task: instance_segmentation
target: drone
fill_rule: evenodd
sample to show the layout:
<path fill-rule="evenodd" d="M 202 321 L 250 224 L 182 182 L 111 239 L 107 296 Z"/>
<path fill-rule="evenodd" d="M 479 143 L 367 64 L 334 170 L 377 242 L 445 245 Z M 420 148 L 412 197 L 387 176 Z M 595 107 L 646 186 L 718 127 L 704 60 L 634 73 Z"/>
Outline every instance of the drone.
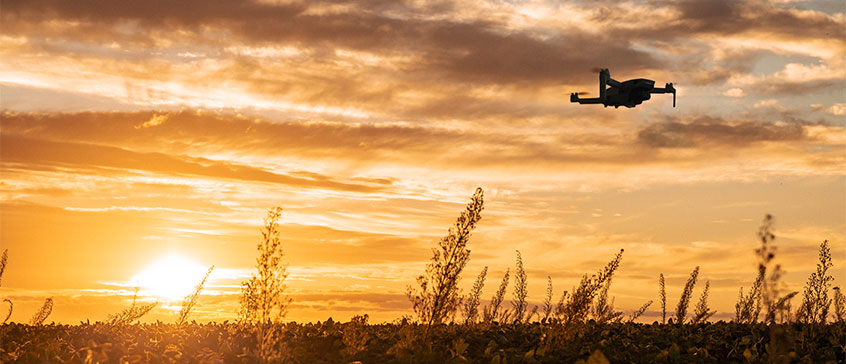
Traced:
<path fill-rule="evenodd" d="M 571 93 L 570 98 L 570 102 L 577 102 L 580 104 L 602 104 L 606 107 L 611 106 L 617 108 L 621 106 L 632 108 L 651 98 L 651 94 L 673 93 L 673 107 L 675 107 L 676 101 L 676 90 L 671 83 L 666 83 L 665 88 L 658 88 L 654 87 L 655 81 L 641 78 L 620 82 L 611 78 L 610 73 L 608 69 L 602 69 L 599 73 L 599 92 L 600 94 L 598 98 L 580 98 L 578 93 Z M 606 90 L 606 85 L 610 86 Z"/>

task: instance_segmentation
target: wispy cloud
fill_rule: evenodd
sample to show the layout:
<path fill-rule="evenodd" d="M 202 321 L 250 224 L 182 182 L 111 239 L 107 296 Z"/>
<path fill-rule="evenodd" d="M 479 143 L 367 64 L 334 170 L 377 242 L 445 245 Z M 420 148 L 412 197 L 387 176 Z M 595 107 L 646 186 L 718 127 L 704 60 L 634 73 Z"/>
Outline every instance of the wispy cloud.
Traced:
<path fill-rule="evenodd" d="M 135 126 L 136 129 L 147 128 L 157 126 L 163 124 L 168 119 L 168 115 L 166 114 L 154 114 L 149 120 L 139 125 Z"/>

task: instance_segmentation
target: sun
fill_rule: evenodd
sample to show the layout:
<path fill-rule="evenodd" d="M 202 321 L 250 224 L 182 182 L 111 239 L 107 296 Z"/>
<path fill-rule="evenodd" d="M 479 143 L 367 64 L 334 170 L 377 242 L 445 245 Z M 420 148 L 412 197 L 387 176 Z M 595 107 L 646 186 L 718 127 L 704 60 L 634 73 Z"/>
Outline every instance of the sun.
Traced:
<path fill-rule="evenodd" d="M 171 253 L 158 259 L 136 274 L 130 280 L 130 284 L 139 286 L 139 295 L 157 297 L 160 301 L 169 302 L 179 301 L 192 292 L 194 288 L 202 279 L 208 268 L 190 259 L 176 253 Z"/>

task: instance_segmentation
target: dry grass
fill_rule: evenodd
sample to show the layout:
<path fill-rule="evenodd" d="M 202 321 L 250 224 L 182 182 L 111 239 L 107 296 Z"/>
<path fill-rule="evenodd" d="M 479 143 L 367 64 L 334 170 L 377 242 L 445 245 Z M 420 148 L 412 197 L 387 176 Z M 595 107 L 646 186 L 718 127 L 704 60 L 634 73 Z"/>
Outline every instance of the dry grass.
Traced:
<path fill-rule="evenodd" d="M 133 323 L 148 313 L 159 304 L 155 302 L 144 305 L 137 305 L 138 292 L 138 288 L 136 287 L 130 307 L 116 314 L 109 315 L 107 322 L 112 325 L 124 325 Z"/>
<path fill-rule="evenodd" d="M 838 323 L 843 323 L 846 318 L 846 298 L 842 293 L 840 287 L 833 287 L 834 295 L 833 299 L 834 311 L 834 321 Z"/>
<path fill-rule="evenodd" d="M 665 279 L 663 273 L 659 273 L 659 297 L 661 302 L 662 324 L 666 324 L 666 294 Z"/>
<path fill-rule="evenodd" d="M 581 322 L 585 320 L 590 312 L 593 301 L 599 291 L 613 275 L 616 270 L 619 266 L 624 250 L 621 249 L 614 259 L 608 263 L 604 269 L 599 271 L 596 275 L 589 276 L 584 275 L 578 287 L 574 289 L 573 294 L 569 296 L 569 300 L 561 307 L 560 314 L 555 320 L 564 323 Z"/>
<path fill-rule="evenodd" d="M 553 308 L 552 301 L 553 294 L 554 294 L 552 281 L 551 276 L 548 276 L 546 295 L 543 304 L 543 316 L 541 322 L 545 322 L 549 320 Z"/>
<path fill-rule="evenodd" d="M 483 208 L 483 192 L 482 188 L 477 188 L 470 202 L 450 229 L 447 235 L 438 242 L 438 246 L 433 251 L 433 256 L 430 262 L 426 267 L 425 273 L 417 278 L 418 287 L 414 288 L 409 286 L 407 290 L 407 295 L 420 322 L 426 324 L 427 328 L 441 323 L 454 316 L 461 302 L 461 297 L 458 285 L 463 270 L 469 260 L 470 251 L 467 246 L 471 233 L 480 219 Z"/>
<path fill-rule="evenodd" d="M 241 308 L 241 320 L 250 323 L 260 323 L 267 324 L 280 321 L 287 315 L 287 308 L 290 300 L 285 294 L 286 287 L 285 280 L 288 276 L 287 267 L 282 261 L 284 254 L 279 237 L 280 233 L 278 224 L 282 211 L 282 207 L 276 207 L 269 210 L 264 221 L 264 225 L 261 231 L 262 239 L 257 245 L 259 255 L 256 259 L 257 272 L 253 273 L 249 279 L 242 283 Z"/>
<path fill-rule="evenodd" d="M 186 323 L 192 309 L 195 304 L 204 285 L 210 274 L 214 268 L 213 264 L 196 287 L 194 291 L 183 299 L 182 305 L 176 323 L 178 324 L 182 324 Z"/>
<path fill-rule="evenodd" d="M 677 306 L 676 311 L 676 323 L 680 324 L 684 323 L 685 318 L 689 304 L 693 289 L 697 280 L 699 272 L 699 267 L 697 266 L 692 272 L 685 285 Z"/>
<path fill-rule="evenodd" d="M 527 305 L 526 298 L 528 294 L 527 285 L 527 275 L 524 268 L 521 254 L 518 249 L 517 254 L 515 272 L 515 284 L 513 293 L 512 308 L 512 318 L 514 323 L 521 323 L 526 317 Z"/>
<path fill-rule="evenodd" d="M 828 297 L 828 292 L 832 284 L 834 277 L 828 272 L 833 266 L 830 249 L 827 240 L 821 243 L 819 251 L 819 261 L 815 270 L 809 277 L 804 290 L 803 301 L 797 312 L 797 321 L 804 323 L 825 323 L 833 300 Z"/>
<path fill-rule="evenodd" d="M 654 301 L 650 300 L 649 301 L 633 312 L 633 314 L 629 317 L 628 322 L 633 322 L 643 314 L 650 307 L 653 302 Z"/>
<path fill-rule="evenodd" d="M 503 278 L 499 287 L 493 296 L 488 306 L 484 309 L 483 316 L 483 322 L 489 323 L 497 320 L 502 321 L 502 313 L 500 310 L 510 277 L 510 269 L 506 269 Z"/>
<path fill-rule="evenodd" d="M 1 258 L 0 256 L 0 285 L 2 282 L 2 277 L 6 267 L 8 259 L 8 249 L 4 249 L 3 253 Z M 3 325 L 8 321 L 12 314 L 14 306 L 11 300 L 7 299 L 8 298 L 3 298 L 3 302 L 8 303 L 9 307 L 8 311 L 3 321 Z"/>
<path fill-rule="evenodd" d="M 33 316 L 30 321 L 30 325 L 37 326 L 42 325 L 52 312 L 53 306 L 53 301 L 52 297 L 46 299 L 42 306 Z"/>
<path fill-rule="evenodd" d="M 472 289 L 469 295 L 465 300 L 464 305 L 465 324 L 476 322 L 478 315 L 478 309 L 481 299 L 481 295 L 488 269 L 489 267 L 485 266 L 475 281 Z"/>
<path fill-rule="evenodd" d="M 286 315 L 291 299 L 285 295 L 286 286 L 285 281 L 288 275 L 286 265 L 282 260 L 284 254 L 279 236 L 280 232 L 278 224 L 282 211 L 282 207 L 276 207 L 269 210 L 264 221 L 264 225 L 261 231 L 262 239 L 257 245 L 259 255 L 256 260 L 257 271 L 251 275 L 250 279 L 242 283 L 241 308 L 241 321 L 249 331 L 253 331 L 257 338 L 257 355 L 263 363 L 284 361 L 288 355 L 288 348 L 282 340 L 281 321 Z"/>
<path fill-rule="evenodd" d="M 710 310 L 707 300 L 708 300 L 708 295 L 710 284 L 707 280 L 705 286 L 695 309 L 694 316 L 691 321 L 692 324 L 696 324 L 706 322 L 716 311 Z"/>

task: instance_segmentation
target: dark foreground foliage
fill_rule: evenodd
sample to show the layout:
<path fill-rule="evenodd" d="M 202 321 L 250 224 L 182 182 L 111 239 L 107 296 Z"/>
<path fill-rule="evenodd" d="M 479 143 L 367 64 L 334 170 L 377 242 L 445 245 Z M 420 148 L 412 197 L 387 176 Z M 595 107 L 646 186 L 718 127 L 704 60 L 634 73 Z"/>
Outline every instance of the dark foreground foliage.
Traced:
<path fill-rule="evenodd" d="M 284 362 L 299 363 L 455 363 L 570 363 L 584 361 L 591 363 L 768 363 L 844 363 L 846 340 L 843 323 L 822 325 L 796 324 L 775 325 L 726 323 L 722 322 L 691 325 L 618 323 L 598 324 L 591 321 L 567 326 L 535 323 L 508 325 L 488 324 L 446 325 L 434 327 L 427 340 L 421 334 L 424 327 L 413 324 L 386 324 L 368 325 L 365 318 L 346 323 L 332 322 L 282 325 Z M 255 330 L 249 326 L 230 323 L 177 325 L 160 323 L 120 326 L 97 323 L 76 325 L 41 325 L 7 324 L 0 326 L 0 363 L 259 363 Z"/>

